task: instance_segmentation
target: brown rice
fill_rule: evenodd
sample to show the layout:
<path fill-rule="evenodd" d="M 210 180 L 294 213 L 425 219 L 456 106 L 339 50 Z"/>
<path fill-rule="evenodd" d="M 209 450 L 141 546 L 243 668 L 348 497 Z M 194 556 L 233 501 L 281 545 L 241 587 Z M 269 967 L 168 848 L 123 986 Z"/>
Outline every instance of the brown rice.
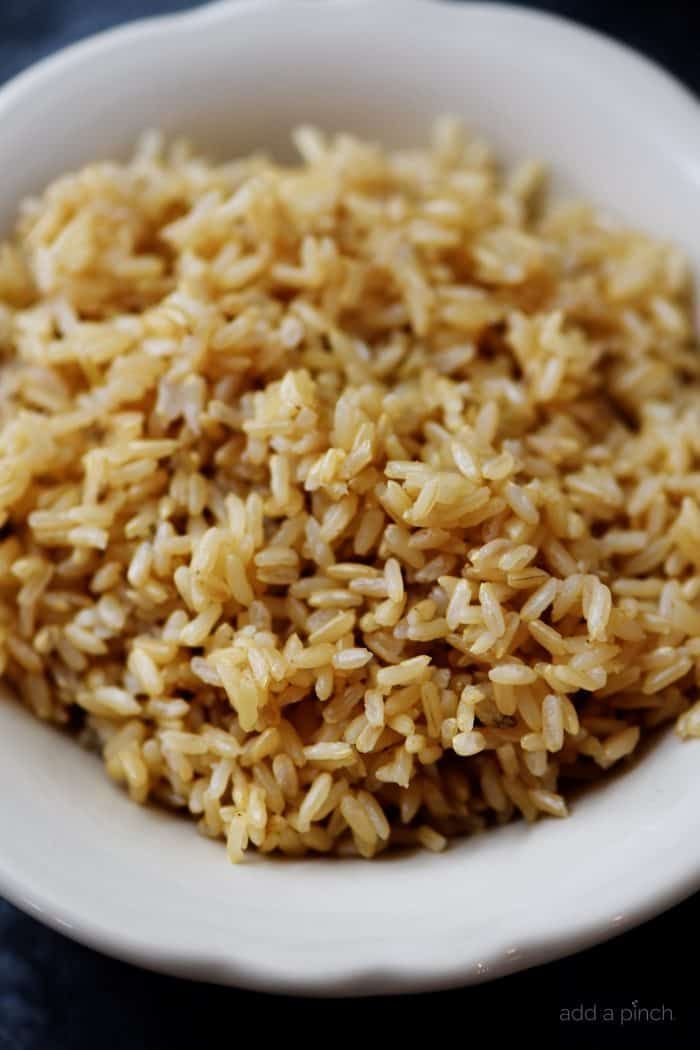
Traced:
<path fill-rule="evenodd" d="M 139 803 L 151 798 L 190 812 L 206 835 L 223 838 L 234 862 L 246 849 L 373 854 L 406 842 L 441 851 L 450 837 L 521 815 L 567 815 L 566 786 L 627 758 L 644 732 L 675 718 L 681 735 L 700 737 L 700 359 L 695 348 L 687 267 L 677 251 L 576 205 L 543 208 L 538 165 L 501 173 L 484 144 L 442 119 L 428 149 L 388 152 L 344 134 L 329 138 L 307 127 L 295 135 L 303 163 L 283 168 L 259 156 L 216 167 L 181 144 L 146 135 L 131 163 L 99 163 L 61 179 L 23 205 L 14 237 L 0 246 L 0 671 L 37 717 L 78 728 L 83 741 L 100 749 L 108 772 Z"/>

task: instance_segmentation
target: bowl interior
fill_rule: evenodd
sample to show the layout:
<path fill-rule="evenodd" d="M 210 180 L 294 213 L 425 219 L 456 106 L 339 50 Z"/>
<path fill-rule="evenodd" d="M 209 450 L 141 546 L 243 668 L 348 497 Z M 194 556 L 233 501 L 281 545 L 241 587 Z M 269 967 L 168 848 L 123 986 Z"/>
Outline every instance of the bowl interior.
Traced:
<path fill-rule="evenodd" d="M 682 241 L 688 239 L 688 207 L 700 181 L 700 163 L 689 154 L 696 131 L 692 100 L 676 98 L 677 113 L 669 112 L 669 95 L 679 91 L 670 80 L 629 52 L 562 21 L 489 4 L 453 5 L 422 0 L 331 0 L 327 3 L 227 0 L 187 15 L 143 22 L 78 46 L 60 73 L 43 70 L 43 89 L 23 84 L 3 108 L 3 137 L 0 150 L 4 176 L 0 199 L 0 229 L 10 220 L 19 200 L 60 173 L 87 161 L 126 154 L 140 131 L 153 127 L 188 136 L 218 158 L 261 149 L 290 156 L 289 130 L 304 121 L 332 130 L 348 130 L 392 144 L 420 144 L 436 114 L 456 113 L 491 142 L 505 159 L 539 157 L 550 163 L 556 185 L 570 187 L 636 221 Z"/>
<path fill-rule="evenodd" d="M 33 721 L 13 702 L 0 702 L 0 887 L 33 913 L 100 947 L 147 964 L 194 976 L 279 988 L 372 991 L 479 978 L 515 968 L 612 933 L 694 886 L 700 872 L 700 815 L 694 801 L 700 779 L 697 748 L 668 735 L 624 776 L 578 800 L 571 821 L 544 820 L 532 829 L 518 824 L 457 844 L 445 857 L 417 854 L 366 862 L 251 860 L 232 870 L 220 845 L 203 840 L 182 819 L 132 806 L 74 741 Z M 691 100 L 661 74 L 628 53 L 559 22 L 495 6 L 340 0 L 329 4 L 233 3 L 108 35 L 21 78 L 0 95 L 0 230 L 7 227 L 21 198 L 61 172 L 95 158 L 123 155 L 140 130 L 152 126 L 187 135 L 220 158 L 256 148 L 288 154 L 289 129 L 301 121 L 360 133 L 391 143 L 419 143 L 435 115 L 453 111 L 492 142 L 505 158 L 540 157 L 551 163 L 555 188 L 575 191 L 630 221 L 680 242 L 700 270 L 698 114 Z"/>

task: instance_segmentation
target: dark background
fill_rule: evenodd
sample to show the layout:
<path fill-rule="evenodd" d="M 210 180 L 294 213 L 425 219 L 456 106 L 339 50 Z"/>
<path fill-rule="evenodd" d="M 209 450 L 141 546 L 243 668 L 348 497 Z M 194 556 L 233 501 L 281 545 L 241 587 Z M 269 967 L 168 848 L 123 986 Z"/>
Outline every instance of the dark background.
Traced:
<path fill-rule="evenodd" d="M 155 975 L 100 956 L 41 926 L 0 899 L 0 1050 L 152 1050 L 208 1047 L 219 1041 L 228 1050 L 244 1040 L 284 1038 L 294 1040 L 323 1038 L 380 1041 L 429 1034 L 462 1050 L 469 1044 L 499 1048 L 512 1038 L 536 1045 L 595 1048 L 601 1046 L 700 1047 L 700 985 L 698 981 L 700 894 L 639 929 L 577 956 L 482 986 L 423 996 L 357 1001 L 319 1001 L 274 997 L 202 985 Z M 0 0 L 0 83 L 38 58 L 76 39 L 131 18 L 195 6 L 195 0 Z M 700 0 L 645 2 L 640 0 L 542 0 L 534 6 L 574 18 L 621 39 L 658 60 L 700 94 Z M 622 1009 L 664 1009 L 665 1023 L 618 1023 Z M 615 1010 L 616 1022 L 601 1023 L 605 1007 Z M 588 1021 L 575 1013 L 583 1005 Z"/>

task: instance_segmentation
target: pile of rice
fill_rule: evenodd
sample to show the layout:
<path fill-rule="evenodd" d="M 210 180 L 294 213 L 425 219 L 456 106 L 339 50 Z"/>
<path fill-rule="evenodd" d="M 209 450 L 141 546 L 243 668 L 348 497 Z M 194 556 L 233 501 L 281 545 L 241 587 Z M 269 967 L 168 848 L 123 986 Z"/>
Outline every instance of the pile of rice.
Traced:
<path fill-rule="evenodd" d="M 154 799 L 190 812 L 206 835 L 224 838 L 233 861 L 246 850 L 375 854 L 397 843 L 443 849 L 448 837 L 512 818 L 566 815 L 565 789 L 629 757 L 644 731 L 675 718 L 682 736 L 700 736 L 700 358 L 693 342 L 689 279 L 679 252 L 577 206 L 543 209 L 541 169 L 532 164 L 501 174 L 486 147 L 443 119 L 426 150 L 389 152 L 342 134 L 330 139 L 306 127 L 294 135 L 303 163 L 283 168 L 259 156 L 216 167 L 186 147 L 148 135 L 129 164 L 101 163 L 60 179 L 22 208 L 14 238 L 0 246 L 0 664 L 3 676 L 39 718 L 70 726 L 103 755 L 107 771 L 138 802 Z"/>

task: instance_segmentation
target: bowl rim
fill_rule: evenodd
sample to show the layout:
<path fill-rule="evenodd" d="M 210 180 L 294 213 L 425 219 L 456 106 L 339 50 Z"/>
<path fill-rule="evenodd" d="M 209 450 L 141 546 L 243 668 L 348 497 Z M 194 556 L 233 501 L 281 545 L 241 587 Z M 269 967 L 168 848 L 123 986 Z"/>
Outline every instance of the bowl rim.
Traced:
<path fill-rule="evenodd" d="M 121 928 L 116 915 L 97 922 L 64 905 L 33 872 L 16 872 L 3 849 L 0 855 L 0 892 L 11 902 L 51 928 L 87 946 L 130 963 L 176 976 L 272 992 L 342 996 L 432 990 L 474 983 L 551 961 L 601 942 L 651 918 L 700 889 L 700 840 L 681 860 L 669 864 L 668 878 L 661 887 L 650 872 L 644 872 L 625 901 L 624 916 L 612 924 L 609 906 L 603 910 L 590 906 L 584 916 L 576 915 L 564 930 L 520 937 L 517 957 L 510 957 L 505 936 L 485 954 L 476 971 L 468 949 L 444 966 L 384 953 L 380 966 L 375 959 L 365 973 L 355 967 L 327 972 L 321 958 L 314 972 L 292 977 L 274 963 L 253 968 L 242 955 L 199 954 L 145 941 L 137 931 Z M 538 47 L 552 46 L 607 74 L 625 74 L 628 91 L 638 88 L 662 106 L 677 141 L 682 140 L 697 155 L 700 107 L 693 93 L 670 73 L 628 46 L 561 16 L 501 3 L 454 4 L 446 0 L 324 0 L 324 18 L 333 8 L 405 13 L 406 8 L 429 9 L 433 17 L 490 23 L 507 31 L 538 38 Z M 46 91 L 54 80 L 132 43 L 166 33 L 187 33 L 192 26 L 217 25 L 266 11 L 290 12 L 293 6 L 321 7 L 318 0 L 217 0 L 198 8 L 137 20 L 111 28 L 68 46 L 28 67 L 0 87 L 0 120 L 12 108 L 28 104 L 35 93 Z"/>

